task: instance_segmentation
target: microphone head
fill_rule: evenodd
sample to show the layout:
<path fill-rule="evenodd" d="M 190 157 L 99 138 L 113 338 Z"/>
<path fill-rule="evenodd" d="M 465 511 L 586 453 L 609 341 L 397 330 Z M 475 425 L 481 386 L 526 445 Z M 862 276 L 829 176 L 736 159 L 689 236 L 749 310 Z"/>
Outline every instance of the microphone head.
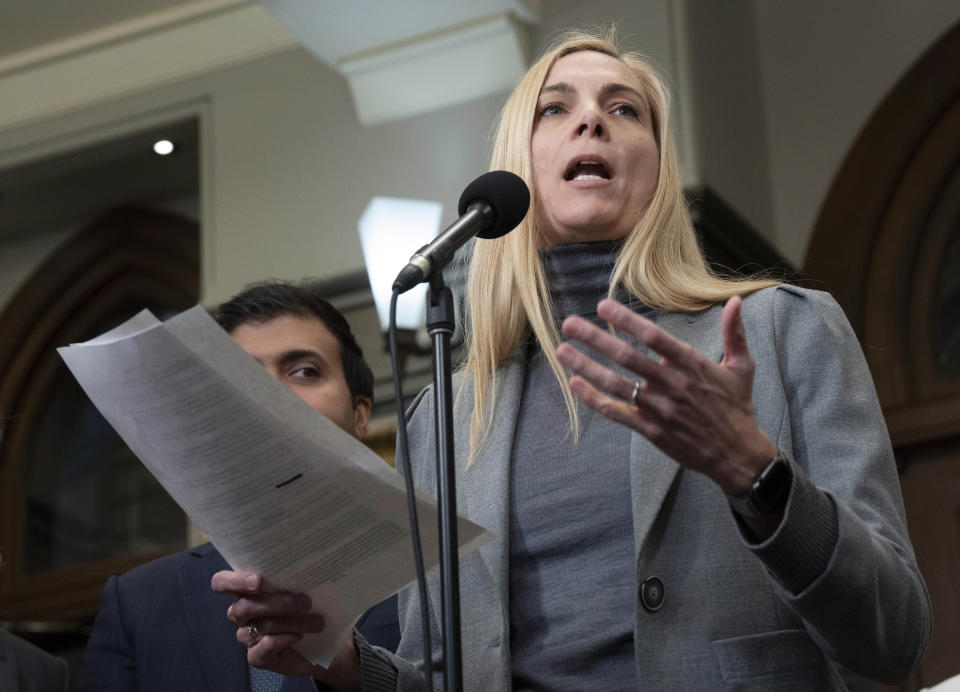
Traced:
<path fill-rule="evenodd" d="M 481 238 L 490 239 L 499 237 L 514 229 L 523 219 L 528 210 L 530 202 L 530 193 L 524 181 L 518 176 L 511 172 L 499 170 L 486 173 L 478 177 L 466 187 L 459 200 L 458 211 L 461 216 L 466 212 L 469 206 L 475 202 L 482 201 L 490 205 L 494 212 L 494 221 L 476 236 Z"/>

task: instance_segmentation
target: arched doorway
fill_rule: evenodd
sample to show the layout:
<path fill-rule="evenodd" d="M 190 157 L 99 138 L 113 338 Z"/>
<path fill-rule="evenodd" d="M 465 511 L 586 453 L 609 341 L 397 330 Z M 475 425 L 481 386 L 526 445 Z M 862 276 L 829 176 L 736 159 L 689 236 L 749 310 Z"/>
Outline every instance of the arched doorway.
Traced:
<path fill-rule="evenodd" d="M 912 540 L 934 603 L 933 637 L 920 671 L 907 689 L 933 684 L 960 672 L 956 651 L 960 635 L 960 69 L 960 24 L 952 28 L 915 64 L 886 97 L 861 132 L 838 173 L 819 216 L 803 268 L 810 278 L 823 282 L 843 306 L 863 344 L 901 467 L 901 479 Z"/>
<path fill-rule="evenodd" d="M 100 590 L 107 577 L 186 544 L 186 518 L 88 401 L 56 353 L 56 347 L 92 338 L 147 306 L 159 316 L 195 305 L 199 292 L 199 229 L 194 222 L 168 213 L 129 208 L 112 211 L 75 234 L 31 275 L 0 315 L 3 337 L 0 343 L 0 420 L 4 423 L 0 455 L 0 544 L 4 549 L 4 568 L 0 572 L 0 620 L 23 621 L 75 620 L 90 617 L 97 612 Z"/>

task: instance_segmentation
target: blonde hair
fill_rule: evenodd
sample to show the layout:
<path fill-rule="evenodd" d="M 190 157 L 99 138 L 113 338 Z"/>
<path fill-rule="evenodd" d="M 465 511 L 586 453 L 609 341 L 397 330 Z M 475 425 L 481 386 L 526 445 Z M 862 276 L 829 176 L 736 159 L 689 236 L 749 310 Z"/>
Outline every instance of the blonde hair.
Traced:
<path fill-rule="evenodd" d="M 673 311 L 698 311 L 728 299 L 778 283 L 767 279 L 723 279 L 714 274 L 703 260 L 684 200 L 677 154 L 669 126 L 669 94 L 657 72 L 640 54 L 620 50 L 613 28 L 601 35 L 579 31 L 568 32 L 525 73 L 506 102 L 497 124 L 490 169 L 514 172 L 526 181 L 531 191 L 530 212 L 516 230 L 500 238 L 476 243 L 469 269 L 467 296 L 470 326 L 468 353 L 462 369 L 472 376 L 473 392 L 470 443 L 471 462 L 491 429 L 495 404 L 497 371 L 521 344 L 528 328 L 536 338 L 562 390 L 574 441 L 579 441 L 580 420 L 567 377 L 554 352 L 560 342 L 544 271 L 538 253 L 540 242 L 538 210 L 530 152 L 531 138 L 540 91 L 550 69 L 561 58 L 580 51 L 595 51 L 622 61 L 641 82 L 659 149 L 659 175 L 653 197 L 624 242 L 611 276 L 609 292 L 611 298 L 620 283 L 629 293 L 650 306 Z"/>

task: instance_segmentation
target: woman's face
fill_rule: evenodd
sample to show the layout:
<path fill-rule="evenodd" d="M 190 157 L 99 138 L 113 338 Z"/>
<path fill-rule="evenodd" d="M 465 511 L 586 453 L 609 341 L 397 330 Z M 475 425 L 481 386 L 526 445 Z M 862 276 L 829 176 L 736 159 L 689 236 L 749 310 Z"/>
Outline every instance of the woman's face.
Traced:
<path fill-rule="evenodd" d="M 580 51 L 557 60 L 549 72 L 540 93 L 531 144 L 531 153 L 535 187 L 545 242 L 549 245 L 624 237 L 630 232 L 652 197 L 658 180 L 659 154 L 651 119 L 639 79 L 619 60 L 598 52 Z"/>

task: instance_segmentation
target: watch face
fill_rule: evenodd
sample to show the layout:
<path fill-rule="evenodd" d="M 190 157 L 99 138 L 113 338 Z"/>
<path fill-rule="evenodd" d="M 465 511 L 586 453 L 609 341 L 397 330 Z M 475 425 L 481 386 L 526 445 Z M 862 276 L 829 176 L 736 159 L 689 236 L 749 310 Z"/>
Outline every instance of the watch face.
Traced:
<path fill-rule="evenodd" d="M 755 506 L 756 510 L 764 514 L 770 514 L 779 509 L 782 502 L 787 496 L 791 485 L 792 475 L 788 462 L 783 457 L 779 456 L 771 462 L 754 483 L 753 490 L 750 498 Z"/>
<path fill-rule="evenodd" d="M 728 496 L 728 500 L 733 510 L 744 516 L 758 518 L 774 514 L 782 509 L 789 495 L 793 476 L 791 466 L 781 452 L 777 457 L 773 459 L 755 479 L 749 493 L 744 497 Z"/>

